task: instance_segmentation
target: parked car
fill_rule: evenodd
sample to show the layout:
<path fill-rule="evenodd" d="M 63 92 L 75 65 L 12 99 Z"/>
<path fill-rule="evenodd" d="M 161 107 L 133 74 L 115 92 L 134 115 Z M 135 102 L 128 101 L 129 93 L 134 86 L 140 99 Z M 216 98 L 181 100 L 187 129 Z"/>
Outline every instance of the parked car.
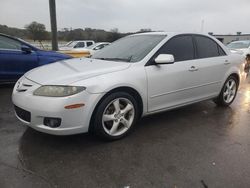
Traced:
<path fill-rule="evenodd" d="M 97 43 L 96 43 L 86 48 L 78 48 L 67 51 L 61 51 L 61 52 L 69 55 L 73 57 L 88 57 L 92 55 L 99 50 L 100 50 L 111 43 L 107 42 L 99 42 Z"/>
<path fill-rule="evenodd" d="M 57 61 L 72 58 L 68 55 L 59 53 L 51 51 L 44 51 L 37 48 L 20 39 L 3 34 L 0 34 L 0 83 L 12 83 L 16 81 L 26 72 L 30 70 L 39 66 L 51 63 Z"/>
<path fill-rule="evenodd" d="M 235 99 L 239 85 L 245 77 L 244 68 L 244 58 L 238 54 L 233 54 L 220 42 L 209 35 L 177 33 L 152 32 L 127 36 L 113 43 L 96 53 L 91 58 L 73 59 L 44 66 L 26 73 L 15 85 L 12 97 L 18 119 L 29 126 L 41 132 L 58 135 L 68 135 L 91 131 L 103 138 L 111 140 L 119 139 L 130 133 L 138 119 L 142 116 L 164 111 L 212 98 L 217 105 L 229 106 Z"/>
<path fill-rule="evenodd" d="M 234 41 L 228 44 L 227 46 L 231 51 L 231 52 L 235 53 L 239 53 L 245 56 L 245 58 L 247 54 L 250 54 L 250 40 L 243 40 L 241 41 Z"/>
<path fill-rule="evenodd" d="M 78 41 L 71 41 L 66 44 L 66 45 L 59 48 L 60 51 L 66 51 L 64 50 L 68 51 L 74 49 L 81 48 L 85 48 L 94 44 L 95 42 L 91 40 L 80 40 Z"/>

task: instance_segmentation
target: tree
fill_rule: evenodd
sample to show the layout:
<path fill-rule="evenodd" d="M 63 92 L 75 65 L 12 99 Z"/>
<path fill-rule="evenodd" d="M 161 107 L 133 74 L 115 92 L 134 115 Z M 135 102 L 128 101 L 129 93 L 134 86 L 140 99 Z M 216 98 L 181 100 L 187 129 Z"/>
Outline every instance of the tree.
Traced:
<path fill-rule="evenodd" d="M 144 29 L 140 29 L 138 32 L 138 33 L 151 32 L 153 31 L 149 28 L 142 28 Z"/>
<path fill-rule="evenodd" d="M 25 26 L 26 30 L 29 32 L 30 36 L 34 41 L 39 41 L 40 43 L 43 39 L 44 40 L 48 39 L 48 31 L 47 33 L 45 25 L 34 21 L 33 22 Z"/>
<path fill-rule="evenodd" d="M 119 32 L 118 28 L 114 28 L 110 30 L 109 35 L 107 39 L 109 42 L 112 42 L 120 38 L 121 38 L 121 34 Z"/>

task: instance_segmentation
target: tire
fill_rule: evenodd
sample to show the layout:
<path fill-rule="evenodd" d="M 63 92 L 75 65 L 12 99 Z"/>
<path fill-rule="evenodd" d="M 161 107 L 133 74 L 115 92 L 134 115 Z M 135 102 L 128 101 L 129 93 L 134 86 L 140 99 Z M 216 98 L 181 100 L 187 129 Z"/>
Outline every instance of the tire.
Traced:
<path fill-rule="evenodd" d="M 213 100 L 218 106 L 229 106 L 234 100 L 237 94 L 239 83 L 238 79 L 234 76 L 230 75 L 232 76 L 229 76 L 224 84 L 218 97 L 217 98 Z"/>
<path fill-rule="evenodd" d="M 125 92 L 115 92 L 117 93 L 112 93 L 104 98 L 98 106 L 92 118 L 93 120 L 93 130 L 96 135 L 103 139 L 111 141 L 120 139 L 124 137 L 129 134 L 132 130 L 138 118 L 138 114 L 139 110 L 138 105 L 134 97 L 129 94 Z"/>

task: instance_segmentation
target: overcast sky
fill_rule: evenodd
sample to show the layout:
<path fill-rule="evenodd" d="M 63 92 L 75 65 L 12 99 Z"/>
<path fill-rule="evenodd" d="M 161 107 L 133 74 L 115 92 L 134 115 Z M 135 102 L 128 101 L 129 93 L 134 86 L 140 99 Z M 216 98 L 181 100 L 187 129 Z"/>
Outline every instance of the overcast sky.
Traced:
<path fill-rule="evenodd" d="M 204 20 L 203 32 L 213 32 L 219 34 L 232 34 L 238 31 L 245 33 L 250 33 L 250 0 L 150 0 L 64 0 L 57 0 L 57 15 L 58 29 L 66 28 L 84 28 L 89 27 L 93 28 L 109 30 L 114 28 L 118 28 L 120 32 L 132 32 L 137 31 L 142 28 L 150 28 L 153 30 L 176 31 L 183 31 L 200 32 L 202 27 L 202 20 Z M 47 30 L 50 30 L 49 13 L 49 0 L 0 0 L 0 24 L 4 24 L 9 26 L 22 28 L 27 24 L 33 21 L 37 21 L 46 25 Z"/>

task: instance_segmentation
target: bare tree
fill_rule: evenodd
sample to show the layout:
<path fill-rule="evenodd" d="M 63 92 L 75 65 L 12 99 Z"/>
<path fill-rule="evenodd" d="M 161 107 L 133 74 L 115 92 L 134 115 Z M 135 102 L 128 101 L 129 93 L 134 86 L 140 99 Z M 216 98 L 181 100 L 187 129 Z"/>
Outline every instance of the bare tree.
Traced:
<path fill-rule="evenodd" d="M 34 21 L 34 22 L 31 23 L 25 26 L 26 30 L 29 32 L 30 36 L 34 41 L 38 41 L 41 42 L 43 40 L 48 39 L 48 31 L 47 33 L 45 25 Z"/>

